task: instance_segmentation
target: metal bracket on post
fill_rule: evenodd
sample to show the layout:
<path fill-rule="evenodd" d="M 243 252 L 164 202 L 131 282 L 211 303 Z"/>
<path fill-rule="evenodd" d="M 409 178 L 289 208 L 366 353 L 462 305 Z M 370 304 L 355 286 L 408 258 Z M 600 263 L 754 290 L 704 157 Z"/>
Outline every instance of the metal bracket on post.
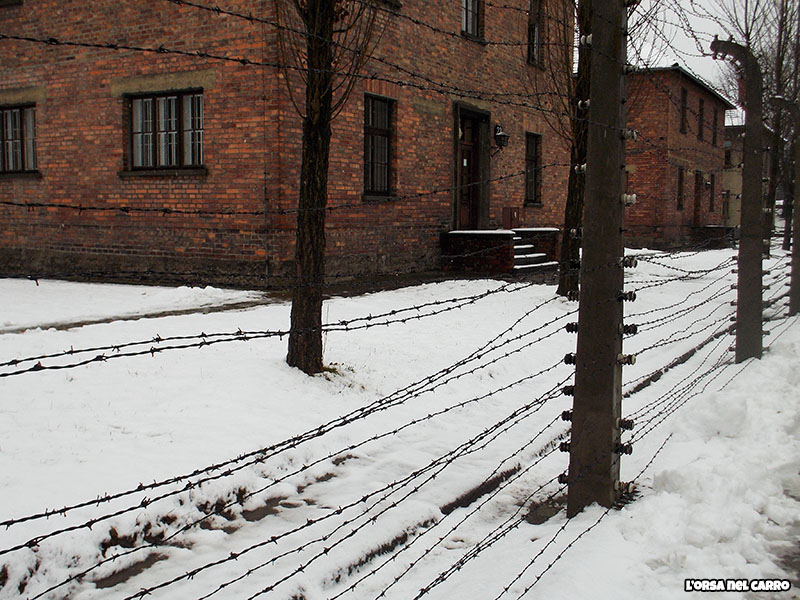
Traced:
<path fill-rule="evenodd" d="M 745 98 L 745 135 L 744 139 L 741 205 L 741 230 L 738 263 L 737 321 L 736 326 L 736 362 L 740 363 L 750 358 L 760 358 L 762 354 L 762 242 L 763 232 L 761 183 L 763 158 L 762 143 L 762 101 L 763 85 L 761 71 L 756 58 L 748 48 L 729 40 L 720 40 L 715 38 L 709 47 L 714 55 L 729 56 L 739 63 L 744 72 Z"/>

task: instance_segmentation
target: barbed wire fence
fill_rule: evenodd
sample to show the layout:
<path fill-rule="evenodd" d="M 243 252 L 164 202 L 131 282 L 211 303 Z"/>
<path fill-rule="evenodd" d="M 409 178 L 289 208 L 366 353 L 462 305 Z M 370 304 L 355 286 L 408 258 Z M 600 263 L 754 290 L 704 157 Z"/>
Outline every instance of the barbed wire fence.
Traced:
<path fill-rule="evenodd" d="M 560 420 L 570 421 L 555 404 L 557 398 L 571 394 L 566 366 L 560 360 L 527 376 L 388 429 L 321 455 L 286 474 L 271 477 L 263 487 L 236 494 L 232 483 L 228 500 L 216 503 L 202 516 L 187 516 L 165 526 L 161 537 L 148 541 L 143 523 L 131 535 L 135 547 L 113 552 L 92 564 L 82 564 L 65 577 L 24 593 L 35 599 L 66 593 L 83 584 L 104 566 L 174 544 L 220 516 L 241 513 L 244 503 L 324 464 L 423 424 L 522 387 L 528 390 L 525 401 L 479 433 L 404 476 L 359 493 L 337 507 L 280 532 L 182 574 L 138 590 L 121 592 L 125 599 L 158 597 L 162 590 L 187 583 L 208 572 L 221 573 L 212 585 L 197 593 L 198 599 L 211 597 L 270 568 L 269 583 L 259 582 L 252 599 L 274 592 L 279 585 L 295 581 L 321 562 L 338 563 L 341 589 L 330 593 L 338 599 L 400 564 L 401 571 L 376 586 L 376 599 L 384 596 L 420 564 L 500 500 L 500 495 L 516 488 L 525 500 L 417 593 L 419 599 L 470 566 L 482 554 L 526 522 L 522 513 L 528 504 L 560 502 L 567 486 L 557 450 L 569 450 L 570 426 L 556 427 Z M 686 248 L 638 255 L 638 260 L 673 272 L 666 277 L 638 280 L 630 276 L 626 282 L 641 299 L 670 284 L 704 282 L 678 301 L 631 314 L 642 332 L 662 330 L 633 354 L 648 357 L 662 355 L 657 369 L 626 381 L 626 400 L 652 386 L 660 386 L 659 395 L 624 416 L 639 425 L 624 444 L 631 450 L 690 401 L 730 374 L 722 388 L 747 367 L 734 364 L 724 336 L 734 329 L 732 258 L 703 269 L 688 269 L 678 263 L 699 250 Z M 519 354 L 543 347 L 565 330 L 562 321 L 577 311 L 544 317 L 533 326 L 520 327 L 556 302 L 556 298 L 538 303 L 485 344 L 442 369 L 337 419 L 258 450 L 178 476 L 117 493 L 106 493 L 74 505 L 1 521 L 5 530 L 79 514 L 83 510 L 130 498 L 129 506 L 97 515 L 85 521 L 31 536 L 25 542 L 0 549 L 0 557 L 36 551 L 60 536 L 112 523 L 121 516 L 155 511 L 159 501 L 188 495 L 213 481 L 232 481 L 236 473 L 267 462 L 347 426 L 415 400 Z M 0 363 L 0 377 L 37 377 L 43 371 L 101 367 L 109 361 L 148 356 L 155 360 L 170 352 L 183 352 L 224 343 L 250 342 L 286 336 L 287 330 L 241 330 L 153 338 L 11 358 Z M 501 294 L 524 294 L 532 283 L 507 283 L 487 292 L 415 305 L 326 324 L 322 330 L 339 334 L 407 324 L 471 306 Z M 420 511 L 417 501 L 467 458 L 485 451 L 499 441 L 509 441 L 514 452 L 495 452 L 471 492 L 434 512 Z M 383 517 L 406 509 L 418 525 L 394 546 L 356 566 L 346 565 L 347 545 Z M 498 599 L 515 589 L 523 598 L 564 555 L 599 524 L 613 508 L 608 507 L 597 520 L 576 534 L 547 565 L 540 565 L 545 553 L 572 524 L 567 520 L 512 580 L 499 586 Z M 779 303 L 786 295 L 781 288 L 788 276 L 784 256 L 771 269 L 764 321 L 775 324 L 780 336 L 792 323 Z M 163 48 L 144 48 L 0 34 L 4 38 L 53 45 L 82 45 L 90 48 L 166 53 L 253 64 L 250 60 Z M 125 214 L 140 212 L 165 216 L 206 213 L 161 208 L 85 206 L 4 202 L 10 208 L 30 210 L 45 208 L 82 212 L 115 210 Z M 525 100 L 492 97 L 481 91 L 453 89 L 452 85 L 429 81 L 426 89 L 528 107 Z M 268 559 L 229 575 L 242 558 L 271 546 L 276 550 Z M 542 419 L 537 433 L 520 432 L 517 426 L 536 416 Z M 668 435 L 632 482 L 638 481 L 668 444 Z M 217 216 L 264 216 L 260 211 L 218 212 Z M 192 2 L 168 1 L 222 14 L 226 11 Z M 379 566 L 367 566 L 380 554 L 388 555 Z M 532 579 L 526 577 L 534 566 L 544 566 Z M 596 267 L 611 271 L 617 263 Z M 577 472 L 572 480 L 580 480 L 586 473 Z M 497 45 L 520 43 L 493 41 Z M 422 85 L 395 81 L 399 85 Z"/>
<path fill-rule="evenodd" d="M 254 597 L 270 593 L 283 583 L 290 583 L 320 561 L 329 561 L 339 547 L 343 549 L 380 517 L 405 506 L 428 487 L 435 484 L 452 465 L 502 439 L 527 439 L 518 449 L 499 460 L 476 487 L 492 482 L 487 491 L 477 495 L 478 502 L 465 500 L 466 514 L 457 505 L 431 523 L 429 515 L 420 515 L 419 521 L 426 523 L 377 565 L 369 568 L 355 568 L 358 579 L 347 584 L 335 597 L 344 596 L 398 563 L 404 554 L 410 554 L 402 573 L 391 576 L 387 590 L 413 575 L 414 567 L 437 550 L 502 493 L 517 485 L 527 486 L 531 475 L 539 482 L 507 523 L 490 533 L 460 560 L 432 582 L 426 594 L 471 565 L 472 561 L 525 523 L 522 507 L 538 498 L 538 502 L 552 502 L 564 493 L 565 484 L 555 484 L 563 468 L 555 465 L 559 448 L 568 439 L 569 428 L 557 431 L 541 443 L 539 439 L 559 422 L 559 411 L 547 421 L 543 430 L 530 438 L 514 435 L 515 428 L 563 395 L 571 375 L 564 372 L 565 366 L 559 361 L 522 380 L 498 388 L 493 392 L 457 403 L 441 410 L 396 426 L 387 431 L 328 453 L 294 471 L 273 479 L 264 487 L 245 493 L 217 505 L 206 514 L 174 525 L 163 537 L 146 543 L 142 534 L 135 548 L 111 553 L 98 563 L 84 568 L 30 597 L 41 598 L 78 583 L 103 567 L 174 543 L 204 523 L 209 524 L 214 518 L 241 507 L 243 503 L 305 473 L 310 469 L 431 420 L 494 397 L 506 390 L 548 379 L 551 372 L 561 372 L 560 378 L 531 402 L 522 406 L 463 446 L 400 479 L 359 496 L 320 517 L 309 519 L 304 525 L 288 529 L 283 534 L 272 534 L 265 541 L 199 567 L 185 575 L 125 596 L 129 598 L 156 596 L 160 590 L 190 581 L 223 565 L 230 566 L 258 548 L 278 546 L 280 542 L 298 537 L 293 546 L 283 547 L 266 562 L 251 566 L 234 578 L 218 584 L 197 597 L 205 598 L 221 592 L 269 567 L 271 571 L 294 556 L 306 558 L 277 578 Z M 662 281 L 630 275 L 629 281 L 641 296 L 657 295 L 663 281 L 675 284 L 695 282 L 693 289 L 698 291 L 674 302 L 643 311 L 635 316 L 645 319 L 643 328 L 666 329 L 663 334 L 637 352 L 644 356 L 654 348 L 679 347 L 686 342 L 702 338 L 693 355 L 704 351 L 701 360 L 679 360 L 685 353 L 663 362 L 655 379 L 651 373 L 630 380 L 628 398 L 645 390 L 633 387 L 648 379 L 651 387 L 670 371 L 687 367 L 665 391 L 625 418 L 637 421 L 637 432 L 627 443 L 634 445 L 646 438 L 684 405 L 719 380 L 734 367 L 727 346 L 726 334 L 730 327 L 730 299 L 736 293 L 727 282 L 733 279 L 730 259 L 722 260 L 712 267 L 694 269 L 678 266 L 688 257 L 697 256 L 696 252 L 644 253 L 641 260 L 662 268 Z M 475 372 L 480 369 L 550 341 L 554 335 L 565 330 L 564 323 L 575 311 L 568 311 L 554 319 L 545 319 L 538 326 L 515 333 L 523 321 L 550 307 L 556 299 L 544 301 L 520 317 L 492 341 L 446 369 L 426 378 L 418 385 L 388 396 L 370 409 L 357 411 L 348 418 L 355 420 L 364 419 L 376 410 L 385 410 Z M 124 495 L 146 497 L 130 504 L 127 509 L 96 516 L 84 523 L 37 536 L 22 544 L 0 550 L 0 556 L 34 550 L 68 532 L 96 528 L 103 522 L 111 523 L 122 514 L 152 511 L 162 499 L 188 493 L 201 488 L 213 478 L 227 479 L 244 467 L 275 456 L 282 451 L 296 448 L 298 444 L 327 435 L 341 420 L 258 451 L 252 457 L 238 457 L 228 463 L 221 463 L 168 482 L 159 482 L 160 487 L 174 486 L 164 497 L 149 495 L 150 486 L 130 490 Z M 340 334 L 344 335 L 362 325 L 400 326 L 410 311 L 450 309 L 464 302 L 479 302 L 498 293 L 517 294 L 531 289 L 531 284 L 515 283 L 503 286 L 489 295 L 466 296 L 389 311 L 340 324 Z M 20 526 L 34 520 L 49 521 L 78 509 L 108 503 L 119 496 L 102 494 L 93 499 L 72 507 L 66 507 L 0 523 L 6 528 Z M 776 284 L 784 282 L 786 277 L 785 258 L 775 258 L 772 279 Z M 71 352 L 21 358 L 20 362 L 70 357 Z M 244 332 L 230 336 L 244 341 L 257 341 L 253 332 Z M 779 284 L 768 300 L 782 298 L 785 294 Z M 786 312 L 775 303 L 773 315 L 782 321 Z M 303 539 L 306 529 L 316 531 L 325 524 L 326 528 L 313 537 Z M 130 344 L 152 344 L 154 340 L 139 340 Z M 37 370 L 29 370 L 23 376 L 37 377 Z M 519 574 L 519 581 L 530 571 L 529 567 Z M 697 311 L 706 305 L 708 309 L 700 316 Z M 12 367 L 16 361 L 4 362 L 4 367 Z M 511 589 L 517 580 L 502 588 Z M 547 548 L 542 548 L 539 556 L 544 556 Z M 674 327 L 682 316 L 681 327 Z M 343 583 L 349 578 L 341 574 Z M 550 470 L 541 471 L 548 464 Z M 498 481 L 491 481 L 502 473 Z M 588 534 L 589 530 L 572 542 Z M 152 358 L 158 360 L 158 352 Z"/>

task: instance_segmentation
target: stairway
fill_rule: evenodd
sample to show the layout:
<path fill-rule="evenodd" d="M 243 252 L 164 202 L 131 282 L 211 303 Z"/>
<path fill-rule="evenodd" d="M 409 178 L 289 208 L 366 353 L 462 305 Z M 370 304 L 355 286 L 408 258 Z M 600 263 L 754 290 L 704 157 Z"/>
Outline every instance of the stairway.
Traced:
<path fill-rule="evenodd" d="M 515 235 L 513 239 L 514 249 L 514 260 L 513 273 L 520 274 L 550 272 L 557 269 L 559 262 L 548 260 L 548 255 L 544 252 L 537 252 L 535 243 L 529 239 L 525 239 L 520 236 Z"/>

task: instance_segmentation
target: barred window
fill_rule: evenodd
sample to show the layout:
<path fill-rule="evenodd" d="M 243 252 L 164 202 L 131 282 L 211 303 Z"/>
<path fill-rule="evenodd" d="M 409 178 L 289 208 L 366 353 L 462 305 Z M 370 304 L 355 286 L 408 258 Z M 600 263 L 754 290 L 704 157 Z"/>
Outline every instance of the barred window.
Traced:
<path fill-rule="evenodd" d="M 538 134 L 526 133 L 525 162 L 525 204 L 541 204 L 541 140 L 542 136 Z"/>
<path fill-rule="evenodd" d="M 684 207 L 684 191 L 685 169 L 684 167 L 678 167 L 677 182 L 677 209 L 681 211 Z"/>
<path fill-rule="evenodd" d="M 392 170 L 391 166 L 392 146 L 392 123 L 393 101 L 389 99 L 366 95 L 365 100 L 364 139 L 364 193 L 371 195 L 388 195 L 391 191 Z"/>
<path fill-rule="evenodd" d="M 37 171 L 36 148 L 35 106 L 21 106 L 19 107 L 0 107 L 0 172 L 8 173 Z"/>
<path fill-rule="evenodd" d="M 183 92 L 178 93 L 135 97 L 131 99 L 131 167 L 137 169 L 196 167 L 204 164 L 204 104 L 202 92 Z"/>

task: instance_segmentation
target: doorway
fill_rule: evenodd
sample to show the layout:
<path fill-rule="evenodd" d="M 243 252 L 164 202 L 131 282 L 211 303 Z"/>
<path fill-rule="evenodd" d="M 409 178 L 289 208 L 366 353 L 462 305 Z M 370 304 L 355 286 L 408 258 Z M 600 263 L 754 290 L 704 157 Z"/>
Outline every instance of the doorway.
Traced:
<path fill-rule="evenodd" d="M 456 160 L 454 201 L 455 207 L 454 224 L 456 229 L 463 230 L 485 229 L 488 225 L 488 190 L 489 168 L 488 151 L 489 115 L 480 111 L 468 109 L 460 105 L 456 105 L 456 133 L 455 156 Z"/>
<path fill-rule="evenodd" d="M 479 125 L 478 120 L 469 116 L 464 115 L 460 116 L 459 130 L 460 134 L 459 145 L 460 162 L 459 167 L 458 198 L 458 229 L 477 229 L 480 199 L 479 156 L 477 139 Z"/>
<path fill-rule="evenodd" d="M 704 177 L 701 171 L 695 171 L 694 192 L 693 221 L 693 226 L 701 226 L 702 214 L 702 201 L 704 194 Z"/>

